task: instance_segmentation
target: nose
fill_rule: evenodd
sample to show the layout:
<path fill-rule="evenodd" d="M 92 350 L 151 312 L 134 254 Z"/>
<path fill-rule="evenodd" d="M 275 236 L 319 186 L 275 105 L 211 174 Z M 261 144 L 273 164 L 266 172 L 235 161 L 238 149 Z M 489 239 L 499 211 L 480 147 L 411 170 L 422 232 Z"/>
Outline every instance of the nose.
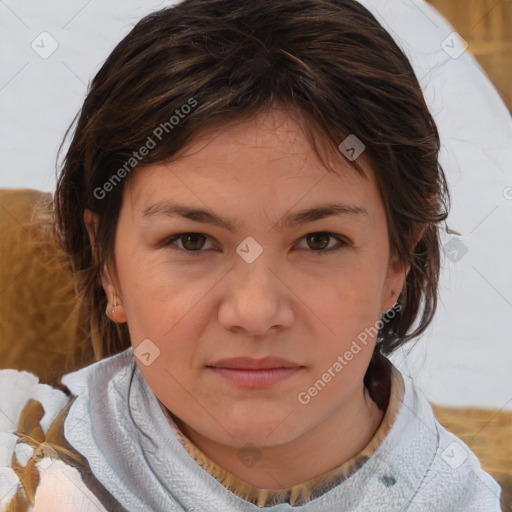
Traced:
<path fill-rule="evenodd" d="M 290 327 L 294 319 L 293 300 L 294 295 L 289 286 L 280 277 L 275 269 L 271 268 L 269 259 L 264 253 L 256 260 L 249 264 L 241 258 L 236 261 L 233 268 L 224 281 L 224 292 L 218 315 L 219 322 L 226 330 L 244 330 L 251 335 L 258 336 L 267 334 L 273 329 L 275 330 Z"/>

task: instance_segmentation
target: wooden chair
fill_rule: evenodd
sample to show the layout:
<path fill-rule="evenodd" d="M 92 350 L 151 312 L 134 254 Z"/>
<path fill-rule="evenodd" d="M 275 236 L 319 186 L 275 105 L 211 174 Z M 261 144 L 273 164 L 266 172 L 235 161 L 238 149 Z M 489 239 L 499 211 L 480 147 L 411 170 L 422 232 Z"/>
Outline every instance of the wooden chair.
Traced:
<path fill-rule="evenodd" d="M 500 94 L 508 109 L 512 112 L 512 1 L 508 0 L 498 2 L 494 0 L 428 0 L 453 26 L 458 33 L 469 43 L 468 49 L 474 56 L 489 77 Z"/>

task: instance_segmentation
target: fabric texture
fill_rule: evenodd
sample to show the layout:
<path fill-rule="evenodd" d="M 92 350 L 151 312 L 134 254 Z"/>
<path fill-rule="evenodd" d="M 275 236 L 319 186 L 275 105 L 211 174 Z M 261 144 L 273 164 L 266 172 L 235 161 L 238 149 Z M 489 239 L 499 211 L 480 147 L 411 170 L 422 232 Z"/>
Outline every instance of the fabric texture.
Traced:
<path fill-rule="evenodd" d="M 199 464 L 176 435 L 176 427 L 165 413 L 136 366 L 133 351 L 129 350 L 65 376 L 62 381 L 72 395 L 37 382 L 37 378 L 27 373 L 10 370 L 0 370 L 1 449 L 0 456 L 0 511 L 74 512 L 81 511 L 163 511 L 182 512 L 201 511 L 238 512 L 302 510 L 309 512 L 369 511 L 450 512 L 499 512 L 500 488 L 491 476 L 481 470 L 478 460 L 466 445 L 444 429 L 437 421 L 427 400 L 408 377 L 404 377 L 393 367 L 390 406 L 403 383 L 403 396 L 394 422 L 371 456 L 353 472 L 345 474 L 334 487 L 297 507 L 285 502 L 262 508 L 242 498 L 227 488 Z"/>

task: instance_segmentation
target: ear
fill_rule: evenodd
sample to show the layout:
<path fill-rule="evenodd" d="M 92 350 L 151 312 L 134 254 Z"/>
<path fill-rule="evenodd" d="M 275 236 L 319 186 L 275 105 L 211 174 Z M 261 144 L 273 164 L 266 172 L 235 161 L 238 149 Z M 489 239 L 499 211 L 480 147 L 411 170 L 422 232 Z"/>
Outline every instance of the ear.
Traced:
<path fill-rule="evenodd" d="M 122 294 L 116 291 L 120 289 L 115 268 L 110 262 L 106 262 L 101 273 L 101 282 L 108 301 L 106 311 L 106 315 L 113 321 L 119 323 L 123 323 L 127 321 L 122 298 Z M 89 210 L 85 210 L 84 215 L 84 221 L 89 237 L 90 242 L 94 252 L 97 230 L 99 223 L 98 215 Z"/>
<path fill-rule="evenodd" d="M 392 308 L 395 304 L 406 282 L 406 278 L 410 270 L 410 265 L 405 265 L 399 261 L 398 257 L 395 255 L 390 258 L 388 270 L 384 286 L 381 307 L 381 312 L 384 313 Z M 423 235 L 425 229 L 425 225 L 419 225 L 413 229 L 413 240 L 411 248 L 412 252 Z"/>
<path fill-rule="evenodd" d="M 84 213 L 84 221 L 89 237 L 90 242 L 93 250 L 95 246 L 95 242 L 96 234 L 98 226 L 98 215 L 94 213 L 90 210 L 86 209 Z"/>
<path fill-rule="evenodd" d="M 417 244 L 418 244 L 422 237 L 425 230 L 425 226 L 426 225 L 422 224 L 421 225 L 417 225 L 411 229 L 413 229 L 413 237 L 412 235 L 413 241 L 411 247 L 411 253 L 413 252 Z M 410 265 L 407 265 L 406 270 L 406 276 L 407 276 L 410 270 Z"/>
<path fill-rule="evenodd" d="M 409 269 L 404 267 L 403 263 L 399 261 L 397 256 L 392 256 L 389 263 L 381 300 L 381 313 L 384 313 L 392 308 L 397 301 L 402 289 L 403 289 Z"/>

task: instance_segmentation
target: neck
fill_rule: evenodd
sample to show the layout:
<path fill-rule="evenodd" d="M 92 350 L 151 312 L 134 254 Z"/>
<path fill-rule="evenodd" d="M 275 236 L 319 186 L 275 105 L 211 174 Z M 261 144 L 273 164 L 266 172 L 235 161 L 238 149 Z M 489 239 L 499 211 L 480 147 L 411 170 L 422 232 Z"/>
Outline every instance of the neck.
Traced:
<path fill-rule="evenodd" d="M 204 437 L 176 418 L 175 421 L 182 432 L 205 454 L 217 464 L 241 480 L 259 489 L 283 489 L 309 481 L 341 465 L 353 457 L 365 447 L 374 435 L 382 420 L 384 413 L 371 398 L 366 388 L 362 385 L 353 395 L 328 418 L 311 430 L 290 442 L 277 446 L 257 447 L 261 455 L 260 463 L 253 467 L 247 467 L 237 456 L 241 448 L 226 446 L 212 441 Z M 308 463 L 304 464 L 305 459 Z"/>

